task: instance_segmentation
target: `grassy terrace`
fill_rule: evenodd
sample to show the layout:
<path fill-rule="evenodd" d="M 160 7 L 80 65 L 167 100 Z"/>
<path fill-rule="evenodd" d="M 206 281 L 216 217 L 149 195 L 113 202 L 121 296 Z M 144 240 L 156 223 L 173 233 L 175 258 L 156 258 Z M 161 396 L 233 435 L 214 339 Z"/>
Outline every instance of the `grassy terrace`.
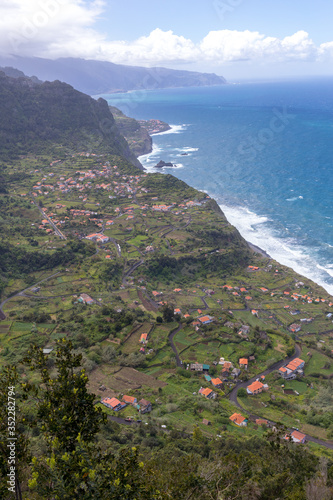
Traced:
<path fill-rule="evenodd" d="M 222 376 L 220 358 L 231 361 L 233 368 L 239 368 L 239 358 L 254 356 L 247 372 L 242 371 L 240 378 L 245 381 L 293 352 L 295 341 L 301 346 L 301 357 L 306 361 L 304 377 L 284 384 L 284 389 L 292 389 L 300 394 L 285 394 L 278 374 L 272 373 L 266 378 L 270 391 L 258 396 L 239 399 L 246 411 L 302 429 L 325 440 L 331 438 L 333 430 L 320 416 L 332 411 L 333 401 L 323 397 L 331 388 L 333 337 L 333 324 L 328 315 L 333 309 L 333 299 L 317 285 L 276 262 L 249 251 L 244 241 L 206 194 L 197 191 L 168 175 L 146 175 L 116 157 L 62 157 L 60 162 L 49 166 L 55 158 L 45 156 L 37 159 L 27 157 L 7 166 L 6 175 L 16 175 L 9 185 L 10 192 L 0 194 L 3 264 L 1 283 L 2 299 L 10 298 L 2 308 L 7 317 L 0 324 L 0 364 L 20 361 L 32 341 L 43 347 L 52 347 L 57 338 L 67 336 L 82 353 L 85 367 L 89 375 L 91 390 L 99 396 L 121 396 L 127 392 L 152 400 L 154 409 L 148 417 L 171 428 L 184 426 L 189 433 L 197 424 L 203 432 L 212 436 L 228 433 L 245 436 L 262 435 L 264 430 L 251 423 L 244 429 L 231 424 L 228 418 L 236 409 L 226 396 L 236 382 L 232 377 Z M 185 370 L 187 363 L 208 363 L 211 376 L 224 378 L 224 385 L 214 402 L 197 395 L 200 387 L 212 387 L 203 375 Z M 43 220 L 39 207 L 49 214 L 68 239 L 60 240 Z M 85 236 L 99 231 L 111 239 L 104 244 L 88 241 Z M 172 341 L 184 365 L 179 367 L 168 339 L 171 332 L 181 325 Z M 140 335 L 150 332 L 144 353 L 140 352 Z M 94 299 L 91 305 L 78 302 L 82 292 Z M 209 314 L 213 322 L 203 326 L 198 319 Z M 295 334 L 289 329 L 292 323 L 301 324 L 301 330 Z M 128 406 L 120 416 L 133 416 L 133 409 Z M 16 264 L 8 267 L 9 255 L 14 255 Z M 202 425 L 203 418 L 210 419 L 212 426 Z M 164 212 L 155 208 L 160 205 L 170 206 Z M 174 317 L 175 308 L 181 309 L 180 315 Z M 102 384 L 107 388 L 103 393 L 98 389 Z M 16 295 L 27 288 L 25 295 Z M 308 324 L 300 319 L 312 319 Z M 242 327 L 249 327 L 244 335 Z"/>

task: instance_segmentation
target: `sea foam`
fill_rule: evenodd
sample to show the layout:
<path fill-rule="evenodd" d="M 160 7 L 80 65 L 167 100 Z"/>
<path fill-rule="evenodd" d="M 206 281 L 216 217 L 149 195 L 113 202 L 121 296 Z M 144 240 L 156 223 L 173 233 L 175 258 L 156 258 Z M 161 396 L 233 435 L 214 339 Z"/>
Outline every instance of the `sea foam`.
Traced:
<path fill-rule="evenodd" d="M 271 224 L 271 220 L 267 217 L 258 215 L 244 207 L 231 207 L 226 205 L 220 204 L 222 210 L 230 223 L 235 226 L 246 240 L 265 251 L 274 259 L 280 263 L 293 269 L 298 273 L 309 278 L 323 287 L 328 293 L 333 294 L 333 282 L 332 280 L 333 274 L 332 270 L 317 263 L 313 256 L 306 253 L 304 247 L 299 246 L 295 240 L 291 238 L 280 238 L 275 234 Z"/>

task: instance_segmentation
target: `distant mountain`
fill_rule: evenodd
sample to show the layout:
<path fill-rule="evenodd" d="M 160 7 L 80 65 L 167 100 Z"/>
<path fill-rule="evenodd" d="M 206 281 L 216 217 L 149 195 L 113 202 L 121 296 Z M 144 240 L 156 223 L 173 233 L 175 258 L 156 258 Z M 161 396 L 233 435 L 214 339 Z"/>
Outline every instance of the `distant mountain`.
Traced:
<path fill-rule="evenodd" d="M 17 68 L 29 75 L 33 74 L 43 80 L 58 80 L 66 82 L 82 92 L 92 95 L 140 89 L 153 89 L 179 87 L 208 86 L 225 84 L 226 80 L 222 77 L 215 74 L 160 68 L 149 68 L 121 65 L 107 62 L 74 58 L 61 58 L 56 60 L 22 57 L 12 57 L 10 58 L 0 58 L 0 64 Z"/>
<path fill-rule="evenodd" d="M 0 159 L 16 155 L 53 150 L 56 144 L 59 152 L 83 151 L 94 153 L 107 153 L 124 157 L 134 165 L 142 169 L 142 166 L 130 150 L 126 141 L 117 128 L 113 117 L 105 100 L 101 99 L 96 100 L 74 89 L 69 85 L 58 81 L 39 84 L 26 77 L 11 78 L 0 72 Z"/>
<path fill-rule="evenodd" d="M 12 67 L 0 67 L 0 71 L 6 73 L 4 74 L 13 78 L 23 78 L 31 80 L 34 83 L 39 84 L 44 83 L 36 77 L 34 76 L 29 77 L 26 75 L 21 71 Z"/>

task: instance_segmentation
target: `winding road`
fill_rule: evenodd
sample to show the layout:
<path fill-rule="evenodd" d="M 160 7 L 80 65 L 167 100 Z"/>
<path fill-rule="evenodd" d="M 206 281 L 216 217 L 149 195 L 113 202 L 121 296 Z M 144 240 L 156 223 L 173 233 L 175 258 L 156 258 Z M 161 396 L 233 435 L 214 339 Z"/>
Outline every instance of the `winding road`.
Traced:
<path fill-rule="evenodd" d="M 297 344 L 295 344 L 295 355 L 288 357 L 281 361 L 275 363 L 270 367 L 264 371 L 245 382 L 238 382 L 230 393 L 229 398 L 236 406 L 245 412 L 251 417 L 256 419 L 259 418 L 264 418 L 272 424 L 276 424 L 276 422 L 271 421 L 261 416 L 255 415 L 250 413 L 244 408 L 240 404 L 237 399 L 237 393 L 239 388 L 245 388 L 263 375 L 265 376 L 278 369 L 282 366 L 288 363 L 294 359 L 300 356 L 301 352 L 301 347 Z M 333 450 L 333 442 L 325 441 L 311 436 L 306 434 L 306 440 L 320 445 Z M 296 429 L 288 429 L 288 432 L 291 432 Z"/>
<path fill-rule="evenodd" d="M 13 298 L 17 296 L 25 296 L 25 292 L 34 287 L 35 287 L 41 283 L 46 281 L 62 273 L 61 271 L 56 273 L 55 273 L 42 280 L 41 280 L 36 283 L 31 285 L 27 288 L 16 293 L 7 298 L 0 303 L 0 320 L 5 320 L 6 316 L 2 309 L 5 304 L 6 303 Z"/>

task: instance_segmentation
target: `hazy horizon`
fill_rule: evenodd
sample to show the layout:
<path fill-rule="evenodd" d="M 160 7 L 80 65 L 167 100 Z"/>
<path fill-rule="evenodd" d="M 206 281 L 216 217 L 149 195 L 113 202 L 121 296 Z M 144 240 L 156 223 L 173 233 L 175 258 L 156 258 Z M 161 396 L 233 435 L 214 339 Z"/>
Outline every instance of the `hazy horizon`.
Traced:
<path fill-rule="evenodd" d="M 4 1 L 0 7 L 0 56 L 38 57 L 52 59 L 63 57 L 76 57 L 111 62 L 133 66 L 160 67 L 214 73 L 223 76 L 229 81 L 243 79 L 290 78 L 317 75 L 333 75 L 333 36 L 330 23 L 333 13 L 333 4 L 327 5 L 327 0 L 318 0 L 315 7 L 298 0 L 292 2 L 282 0 L 278 3 L 274 0 L 253 0 L 249 3 L 242 0 L 214 0 L 203 2 L 199 0 L 170 1 L 166 4 L 143 0 L 139 3 L 130 0 L 124 5 L 112 0 L 30 0 L 15 0 L 15 2 Z"/>

